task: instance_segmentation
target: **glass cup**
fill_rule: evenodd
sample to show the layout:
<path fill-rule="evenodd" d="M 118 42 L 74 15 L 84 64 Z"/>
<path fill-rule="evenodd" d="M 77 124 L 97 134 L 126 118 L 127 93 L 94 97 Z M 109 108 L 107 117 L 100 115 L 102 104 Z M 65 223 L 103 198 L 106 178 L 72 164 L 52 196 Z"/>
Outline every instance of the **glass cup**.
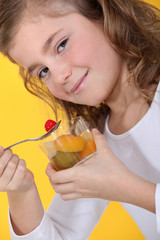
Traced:
<path fill-rule="evenodd" d="M 45 154 L 54 166 L 55 169 L 58 170 L 66 169 L 78 164 L 87 159 L 93 154 L 96 152 L 96 148 L 92 133 L 91 133 L 87 124 L 82 117 L 76 117 L 67 122 L 61 126 L 54 132 L 49 136 L 43 140 L 39 143 L 40 148 Z"/>

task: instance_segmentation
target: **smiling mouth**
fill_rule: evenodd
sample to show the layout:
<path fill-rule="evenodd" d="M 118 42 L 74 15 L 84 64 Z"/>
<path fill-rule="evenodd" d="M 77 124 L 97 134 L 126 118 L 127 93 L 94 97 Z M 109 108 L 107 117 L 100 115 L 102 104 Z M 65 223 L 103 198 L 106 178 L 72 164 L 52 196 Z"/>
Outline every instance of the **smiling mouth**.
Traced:
<path fill-rule="evenodd" d="M 84 85 L 84 81 L 86 78 L 88 74 L 88 71 L 87 71 L 84 76 L 79 79 L 74 86 L 71 91 L 72 93 L 77 94 L 82 90 Z"/>

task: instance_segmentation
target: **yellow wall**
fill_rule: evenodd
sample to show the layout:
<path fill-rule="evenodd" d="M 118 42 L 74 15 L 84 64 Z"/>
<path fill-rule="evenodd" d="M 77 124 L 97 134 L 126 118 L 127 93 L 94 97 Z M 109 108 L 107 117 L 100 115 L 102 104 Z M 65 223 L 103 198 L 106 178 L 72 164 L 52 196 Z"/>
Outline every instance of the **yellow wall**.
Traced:
<path fill-rule="evenodd" d="M 45 132 L 44 128 L 44 124 L 48 117 L 53 118 L 51 111 L 44 105 L 42 101 L 33 96 L 26 91 L 23 85 L 22 81 L 18 75 L 18 70 L 16 66 L 12 64 L 6 59 L 0 56 L 0 100 L 1 104 L 0 109 L 0 145 L 4 146 L 4 147 L 17 141 L 27 138 L 39 136 Z M 90 238 L 90 240 L 115 240 L 119 239 L 126 240 L 143 240 L 144 238 L 134 222 L 122 208 L 119 203 L 111 203 L 104 214 L 99 224 L 95 229 Z M 38 143 L 25 143 L 14 148 L 14 152 L 20 155 L 20 157 L 25 159 L 29 168 L 31 169 L 35 176 L 35 178 L 44 207 L 47 208 L 54 194 L 53 190 L 49 183 L 47 176 L 45 174 L 45 169 L 48 161 L 41 151 L 38 147 Z M 8 225 L 7 213 L 8 205 L 6 193 L 0 193 L 0 239 L 8 240 L 10 239 Z M 148 2 L 153 3 L 160 8 L 160 4 L 159 0 L 148 0 Z"/>

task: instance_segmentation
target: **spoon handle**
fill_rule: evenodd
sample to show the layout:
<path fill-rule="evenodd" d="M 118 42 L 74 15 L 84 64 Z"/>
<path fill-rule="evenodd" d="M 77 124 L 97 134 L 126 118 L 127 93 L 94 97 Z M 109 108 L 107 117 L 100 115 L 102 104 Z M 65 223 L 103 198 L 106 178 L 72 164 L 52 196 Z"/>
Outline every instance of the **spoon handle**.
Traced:
<path fill-rule="evenodd" d="M 31 141 L 35 141 L 35 139 L 28 139 L 21 141 L 11 145 L 3 149 L 6 150 L 16 145 L 20 144 L 24 142 Z"/>
<path fill-rule="evenodd" d="M 51 128 L 48 132 L 41 136 L 36 138 L 28 139 L 15 143 L 3 149 L 6 150 L 16 145 L 29 141 L 36 141 L 41 140 L 45 138 L 54 132 L 59 126 L 61 122 L 60 120 L 55 126 Z"/>

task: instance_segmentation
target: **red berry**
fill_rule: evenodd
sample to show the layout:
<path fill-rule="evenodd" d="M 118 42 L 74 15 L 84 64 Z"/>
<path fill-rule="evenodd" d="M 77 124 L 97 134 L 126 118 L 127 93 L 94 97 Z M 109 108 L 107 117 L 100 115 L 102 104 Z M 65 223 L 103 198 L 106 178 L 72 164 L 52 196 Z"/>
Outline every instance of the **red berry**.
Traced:
<path fill-rule="evenodd" d="M 53 127 L 56 125 L 56 122 L 52 120 L 48 119 L 50 120 L 47 120 L 45 124 L 45 128 L 47 132 Z"/>

